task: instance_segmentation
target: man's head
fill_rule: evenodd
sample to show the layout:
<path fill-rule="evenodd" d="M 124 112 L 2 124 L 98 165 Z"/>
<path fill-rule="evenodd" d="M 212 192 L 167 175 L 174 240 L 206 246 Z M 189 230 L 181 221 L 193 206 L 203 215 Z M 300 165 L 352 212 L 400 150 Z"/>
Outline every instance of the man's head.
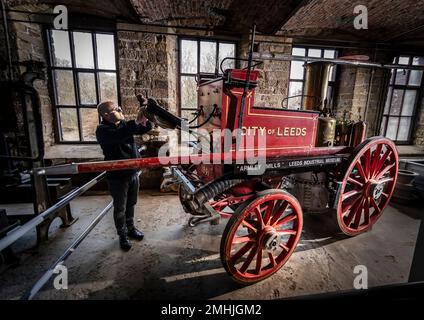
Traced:
<path fill-rule="evenodd" d="M 125 119 L 124 115 L 123 115 L 121 107 L 120 107 L 114 102 L 110 101 L 107 101 L 100 103 L 97 108 L 98 112 L 102 118 L 108 122 L 115 124 L 117 124 L 121 121 Z"/>

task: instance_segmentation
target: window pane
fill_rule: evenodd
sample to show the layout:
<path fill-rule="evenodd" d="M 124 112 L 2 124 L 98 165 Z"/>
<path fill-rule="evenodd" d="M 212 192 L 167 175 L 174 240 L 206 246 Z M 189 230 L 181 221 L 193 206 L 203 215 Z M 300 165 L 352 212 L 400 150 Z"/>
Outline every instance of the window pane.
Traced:
<path fill-rule="evenodd" d="M 399 130 L 397 140 L 400 141 L 408 141 L 409 139 L 409 134 L 411 123 L 411 118 L 407 117 L 409 118 L 402 118 L 400 119 Z"/>
<path fill-rule="evenodd" d="M 400 115 L 400 112 L 402 104 L 402 100 L 404 92 L 403 90 L 397 90 L 397 89 L 393 91 L 393 96 L 390 110 L 390 114 L 393 115 Z"/>
<path fill-rule="evenodd" d="M 93 69 L 94 67 L 93 49 L 92 42 L 92 37 L 91 33 L 73 32 L 74 42 L 75 53 L 76 65 L 79 68 L 88 68 Z"/>
<path fill-rule="evenodd" d="M 387 138 L 394 140 L 396 140 L 397 131 L 399 118 L 395 117 L 390 117 L 388 123 L 386 135 Z"/>
<path fill-rule="evenodd" d="M 117 89 L 117 83 L 116 74 L 114 73 L 99 73 L 100 96 L 100 100 L 103 101 L 111 101 L 116 102 L 118 101 L 117 96 L 118 98 Z"/>
<path fill-rule="evenodd" d="M 408 57 L 399 57 L 399 62 L 397 63 L 404 65 L 408 65 L 409 63 L 410 58 Z"/>
<path fill-rule="evenodd" d="M 216 59 L 216 52 L 217 46 L 216 42 L 206 42 L 202 41 L 200 44 L 200 72 L 209 73 L 215 73 Z"/>
<path fill-rule="evenodd" d="M 393 89 L 391 86 L 388 91 L 385 107 L 383 115 L 387 115 L 389 114 L 391 98 L 392 93 Z"/>
<path fill-rule="evenodd" d="M 80 140 L 78 127 L 77 108 L 61 108 L 59 109 L 60 117 L 60 122 L 62 137 L 63 141 L 78 141 Z"/>
<path fill-rule="evenodd" d="M 302 61 L 293 61 L 291 62 L 290 79 L 295 80 L 303 80 L 304 78 L 304 66 L 303 68 L 304 62 Z"/>
<path fill-rule="evenodd" d="M 95 77 L 94 73 L 79 73 L 78 76 L 79 84 L 80 104 L 85 105 L 93 105 L 97 104 L 96 91 Z"/>
<path fill-rule="evenodd" d="M 306 49 L 304 48 L 299 48 L 293 47 L 292 51 L 292 55 L 297 56 L 305 56 L 306 54 Z"/>
<path fill-rule="evenodd" d="M 96 34 L 97 56 L 98 68 L 106 70 L 115 70 L 116 68 L 115 51 L 114 36 L 110 34 Z"/>
<path fill-rule="evenodd" d="M 416 99 L 417 91 L 413 90 L 406 90 L 405 93 L 404 102 L 402 112 L 402 116 L 412 116 L 414 111 L 415 103 Z"/>
<path fill-rule="evenodd" d="M 72 67 L 71 53 L 70 50 L 69 34 L 67 31 L 51 30 L 51 48 L 53 60 L 53 65 L 59 67 Z"/>
<path fill-rule="evenodd" d="M 321 56 L 321 49 L 309 49 L 308 52 L 308 56 L 311 57 L 316 57 L 320 58 Z"/>
<path fill-rule="evenodd" d="M 414 57 L 413 60 L 412 64 L 415 65 L 417 65 L 424 66 L 424 57 Z"/>
<path fill-rule="evenodd" d="M 184 73 L 197 73 L 197 41 L 187 40 L 182 40 L 181 43 L 181 72 Z"/>
<path fill-rule="evenodd" d="M 291 97 L 304 94 L 303 93 L 303 83 L 301 82 L 290 82 L 289 91 L 288 105 L 288 109 L 301 109 L 301 101 L 302 97 L 289 98 Z"/>
<path fill-rule="evenodd" d="M 54 78 L 57 96 L 57 105 L 76 105 L 75 98 L 74 83 L 73 72 L 72 71 L 58 70 L 54 70 Z"/>
<path fill-rule="evenodd" d="M 411 71 L 410 72 L 409 86 L 410 85 L 420 86 L 421 84 L 422 77 L 423 73 L 423 71 L 413 70 Z"/>
<path fill-rule="evenodd" d="M 331 59 L 335 58 L 335 50 L 324 50 L 324 58 Z"/>
<path fill-rule="evenodd" d="M 235 44 L 224 43 L 220 43 L 219 46 L 219 68 L 221 65 L 222 60 L 228 57 L 235 57 Z M 233 60 L 226 60 L 221 68 L 225 71 L 227 69 L 234 69 L 235 67 L 235 61 Z M 218 71 L 221 72 L 221 71 L 222 70 Z"/>
<path fill-rule="evenodd" d="M 397 68 L 396 77 L 396 84 L 399 85 L 406 85 L 406 83 L 409 71 L 408 70 L 398 69 Z"/>
<path fill-rule="evenodd" d="M 181 107 L 184 108 L 192 108 L 197 109 L 197 84 L 194 77 L 183 76 L 182 78 L 181 76 Z"/>
<path fill-rule="evenodd" d="M 93 108 L 82 108 L 81 107 L 80 112 L 82 127 L 83 140 L 86 141 L 96 141 L 95 131 L 99 123 L 98 114 L 97 109 Z"/>

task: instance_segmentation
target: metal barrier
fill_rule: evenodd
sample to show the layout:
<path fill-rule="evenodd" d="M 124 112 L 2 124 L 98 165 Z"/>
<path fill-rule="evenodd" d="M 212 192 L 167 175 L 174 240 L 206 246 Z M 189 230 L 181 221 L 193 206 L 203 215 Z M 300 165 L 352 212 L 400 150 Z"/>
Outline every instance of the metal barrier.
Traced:
<path fill-rule="evenodd" d="M 28 232 L 40 224 L 47 219 L 49 215 L 56 212 L 64 207 L 71 201 L 84 193 L 99 182 L 105 178 L 106 172 L 104 172 L 99 175 L 81 187 L 77 189 L 70 193 L 61 200 L 48 209 L 31 220 L 22 226 L 17 228 L 13 230 L 5 237 L 0 240 L 0 251 L 1 251 L 8 247 L 19 239 Z"/>
<path fill-rule="evenodd" d="M 51 277 L 53 275 L 54 271 L 58 265 L 63 263 L 74 251 L 79 245 L 87 236 L 101 220 L 108 212 L 113 206 L 113 200 L 107 206 L 93 221 L 84 231 L 68 248 L 56 262 L 51 265 L 51 266 L 43 275 L 33 286 L 28 292 L 23 295 L 22 300 L 29 300 L 33 299 L 36 294 L 38 293 Z"/>

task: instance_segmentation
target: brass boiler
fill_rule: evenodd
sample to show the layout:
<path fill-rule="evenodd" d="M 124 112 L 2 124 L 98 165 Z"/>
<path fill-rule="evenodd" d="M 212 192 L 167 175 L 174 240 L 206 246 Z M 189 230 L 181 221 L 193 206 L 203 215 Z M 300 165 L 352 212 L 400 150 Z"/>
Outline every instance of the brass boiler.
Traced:
<path fill-rule="evenodd" d="M 304 99 L 304 109 L 307 110 L 320 111 L 323 113 L 328 113 L 328 83 L 330 79 L 331 73 L 331 68 L 332 64 L 327 62 L 312 62 L 306 64 L 306 69 Z"/>
<path fill-rule="evenodd" d="M 328 117 L 319 117 L 318 120 L 318 128 L 316 140 L 316 147 L 330 147 L 334 146 L 334 143 L 336 131 L 336 123 L 337 123 L 336 119 Z"/>

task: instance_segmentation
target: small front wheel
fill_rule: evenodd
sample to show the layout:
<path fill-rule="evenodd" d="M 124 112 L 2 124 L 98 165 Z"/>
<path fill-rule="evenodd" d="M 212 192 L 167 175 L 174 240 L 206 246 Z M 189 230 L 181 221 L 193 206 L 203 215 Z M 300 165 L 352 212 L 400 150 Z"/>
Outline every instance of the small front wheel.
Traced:
<path fill-rule="evenodd" d="M 261 281 L 269 277 L 279 270 L 287 261 L 295 249 L 301 235 L 303 223 L 302 209 L 298 201 L 290 194 L 282 190 L 272 189 L 261 192 L 245 203 L 238 207 L 225 228 L 221 242 L 220 254 L 223 265 L 229 275 L 238 282 L 247 285 Z"/>

